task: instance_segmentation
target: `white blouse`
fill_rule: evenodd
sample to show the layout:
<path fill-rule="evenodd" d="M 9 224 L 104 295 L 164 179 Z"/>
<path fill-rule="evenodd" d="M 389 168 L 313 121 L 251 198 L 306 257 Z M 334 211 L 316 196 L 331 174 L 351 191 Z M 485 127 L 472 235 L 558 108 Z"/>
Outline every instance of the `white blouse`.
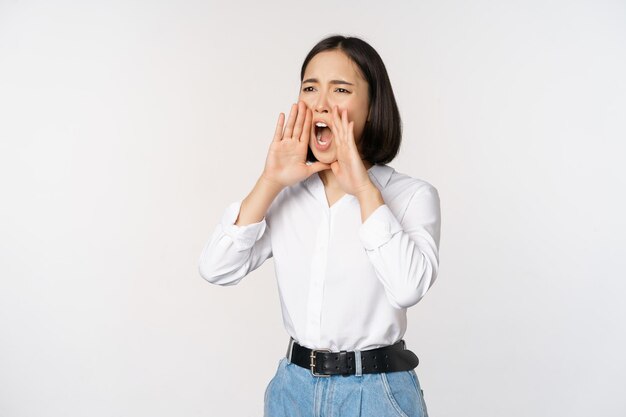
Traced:
<path fill-rule="evenodd" d="M 202 251 L 199 261 L 199 274 L 209 282 L 220 285 L 235 285 L 269 258 L 273 256 L 285 330 L 300 344 L 309 348 L 337 350 L 366 350 L 392 344 L 403 338 L 407 326 L 406 309 L 415 304 L 424 296 L 437 277 L 439 264 L 440 206 L 438 191 L 428 182 L 397 172 L 389 165 L 374 165 L 367 171 L 386 203 L 379 207 L 362 223 L 359 203 L 355 196 L 347 193 L 329 208 L 322 180 L 317 173 L 294 185 L 281 190 L 260 222 L 241 226 L 234 225 L 243 200 L 231 203 L 224 212 L 214 232 Z"/>

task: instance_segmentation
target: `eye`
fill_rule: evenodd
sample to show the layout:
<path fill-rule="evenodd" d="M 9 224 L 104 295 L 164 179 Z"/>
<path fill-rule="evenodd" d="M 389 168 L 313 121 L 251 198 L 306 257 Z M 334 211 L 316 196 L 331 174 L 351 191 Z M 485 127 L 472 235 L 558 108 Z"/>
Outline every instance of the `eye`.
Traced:
<path fill-rule="evenodd" d="M 351 92 L 343 88 L 337 88 L 335 91 L 342 93 L 349 93 Z"/>
<path fill-rule="evenodd" d="M 313 91 L 313 87 L 311 86 L 307 86 L 309 87 L 305 87 L 301 90 L 304 92 L 309 92 Z"/>

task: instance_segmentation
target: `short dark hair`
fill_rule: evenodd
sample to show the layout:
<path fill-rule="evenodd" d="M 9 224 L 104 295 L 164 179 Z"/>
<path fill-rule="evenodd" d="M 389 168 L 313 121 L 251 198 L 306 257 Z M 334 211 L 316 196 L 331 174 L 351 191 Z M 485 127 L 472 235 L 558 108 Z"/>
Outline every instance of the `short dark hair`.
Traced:
<path fill-rule="evenodd" d="M 347 37 L 339 35 L 333 35 L 322 40 L 313 47 L 306 57 L 302 65 L 300 78 L 302 82 L 307 65 L 314 56 L 321 52 L 332 50 L 339 50 L 346 54 L 359 68 L 369 87 L 369 120 L 365 125 L 358 147 L 362 158 L 373 164 L 385 164 L 394 159 L 400 148 L 402 132 L 402 125 L 399 112 L 385 65 L 376 50 L 366 42 L 356 37 Z M 318 161 L 309 147 L 307 154 L 307 160 L 313 162 Z"/>

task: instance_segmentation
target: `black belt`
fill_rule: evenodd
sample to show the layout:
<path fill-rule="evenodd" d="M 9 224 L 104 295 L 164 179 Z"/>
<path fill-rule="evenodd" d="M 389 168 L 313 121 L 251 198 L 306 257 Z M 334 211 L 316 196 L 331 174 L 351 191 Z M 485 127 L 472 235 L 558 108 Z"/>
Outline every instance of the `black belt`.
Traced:
<path fill-rule="evenodd" d="M 357 366 L 355 352 L 349 351 L 332 352 L 327 349 L 310 349 L 300 345 L 291 338 L 287 354 L 290 362 L 307 369 L 311 370 L 312 375 L 317 376 L 344 375 L 355 375 Z M 361 374 L 403 371 L 414 369 L 419 363 L 418 357 L 411 351 L 406 349 L 404 339 L 394 344 L 371 350 L 361 351 Z"/>

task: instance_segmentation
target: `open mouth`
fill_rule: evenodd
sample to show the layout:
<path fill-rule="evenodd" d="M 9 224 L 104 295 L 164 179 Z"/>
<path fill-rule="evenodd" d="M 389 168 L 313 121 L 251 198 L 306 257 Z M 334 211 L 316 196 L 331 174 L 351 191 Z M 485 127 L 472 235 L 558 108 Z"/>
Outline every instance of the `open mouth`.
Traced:
<path fill-rule="evenodd" d="M 322 122 L 315 122 L 315 135 L 316 139 L 319 144 L 324 145 L 328 143 L 332 138 L 332 132 L 326 124 Z"/>

